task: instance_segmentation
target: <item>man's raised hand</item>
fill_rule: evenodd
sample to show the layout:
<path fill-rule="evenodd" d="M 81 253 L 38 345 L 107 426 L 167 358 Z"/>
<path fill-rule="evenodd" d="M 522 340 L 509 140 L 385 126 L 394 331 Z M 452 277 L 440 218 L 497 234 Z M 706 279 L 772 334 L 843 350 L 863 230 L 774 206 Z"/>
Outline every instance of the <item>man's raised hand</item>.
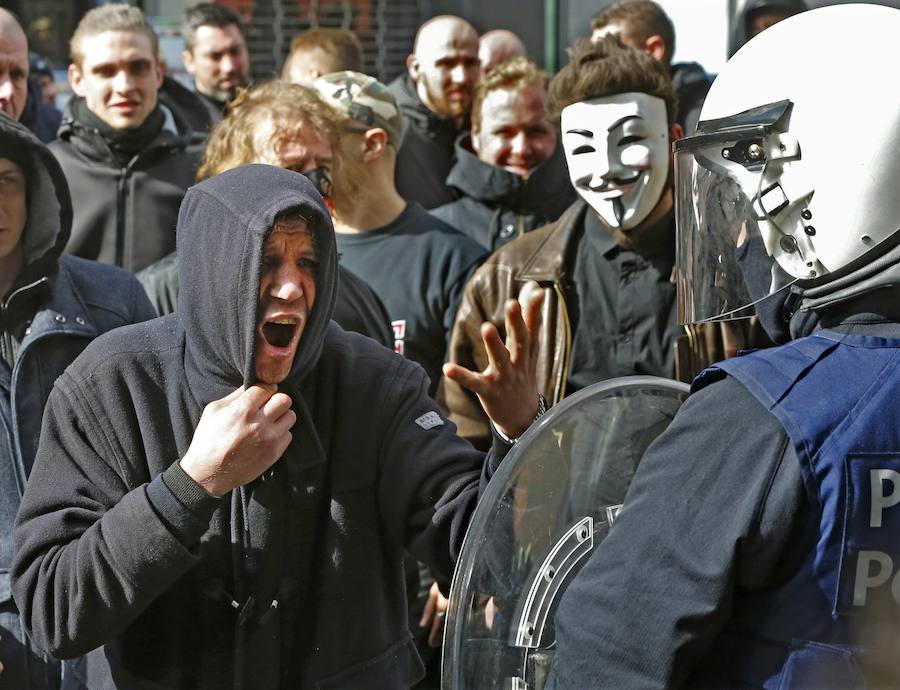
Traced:
<path fill-rule="evenodd" d="M 531 282 L 524 287 L 519 300 L 508 300 L 505 305 L 506 343 L 502 341 L 496 327 L 490 322 L 482 323 L 481 332 L 488 359 L 488 366 L 480 374 L 454 363 L 446 363 L 443 368 L 444 375 L 477 395 L 483 408 L 497 428 L 509 438 L 519 438 L 530 425 L 538 412 L 539 387 L 537 379 L 538 338 L 544 294 L 537 283 Z"/>
<path fill-rule="evenodd" d="M 251 482 L 272 466 L 283 454 L 292 439 L 290 431 L 296 421 L 296 415 L 291 409 L 291 398 L 285 394 L 278 393 L 276 385 L 255 385 L 248 388 L 238 388 L 224 398 L 209 403 L 204 409 L 188 450 L 180 462 L 182 469 L 210 495 L 219 497 L 237 487 Z"/>

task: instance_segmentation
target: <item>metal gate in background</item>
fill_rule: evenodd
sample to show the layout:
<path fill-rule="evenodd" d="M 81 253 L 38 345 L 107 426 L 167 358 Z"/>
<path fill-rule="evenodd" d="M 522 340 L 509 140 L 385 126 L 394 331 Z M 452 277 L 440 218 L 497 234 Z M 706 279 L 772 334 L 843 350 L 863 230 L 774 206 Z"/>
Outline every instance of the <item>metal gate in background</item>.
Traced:
<path fill-rule="evenodd" d="M 252 14 L 247 24 L 247 37 L 254 79 L 259 80 L 270 78 L 279 74 L 293 37 L 298 33 L 314 27 L 349 29 L 356 33 L 363 47 L 365 71 L 386 83 L 404 71 L 406 57 L 411 52 L 414 36 L 422 21 L 423 13 L 420 0 L 256 0 L 252 5 Z"/>

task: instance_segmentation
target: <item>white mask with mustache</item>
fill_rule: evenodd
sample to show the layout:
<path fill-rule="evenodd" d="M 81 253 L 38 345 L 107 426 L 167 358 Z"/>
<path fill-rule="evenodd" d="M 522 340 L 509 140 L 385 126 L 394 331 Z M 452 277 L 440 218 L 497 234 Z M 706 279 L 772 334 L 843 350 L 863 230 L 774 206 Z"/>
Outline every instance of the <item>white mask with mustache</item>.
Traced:
<path fill-rule="evenodd" d="M 573 103 L 561 111 L 562 141 L 571 181 L 576 191 L 610 227 L 627 230 L 640 224 L 657 205 L 666 185 L 669 166 L 669 130 L 665 100 L 645 93 L 630 92 Z"/>

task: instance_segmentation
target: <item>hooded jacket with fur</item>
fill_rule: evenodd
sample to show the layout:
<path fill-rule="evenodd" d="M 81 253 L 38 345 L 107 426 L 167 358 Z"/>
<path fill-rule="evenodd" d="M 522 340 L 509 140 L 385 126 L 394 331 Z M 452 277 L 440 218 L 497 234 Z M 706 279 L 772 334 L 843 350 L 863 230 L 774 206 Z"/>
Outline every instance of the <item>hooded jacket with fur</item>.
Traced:
<path fill-rule="evenodd" d="M 484 456 L 462 441 L 426 394 L 427 380 L 421 367 L 361 336 L 343 331 L 330 320 L 336 292 L 337 260 L 333 230 L 322 199 L 302 174 L 254 164 L 229 171 L 189 189 L 179 215 L 178 250 L 181 273 L 178 313 L 98 339 L 60 379 L 50 397 L 41 448 L 17 523 L 13 589 L 33 640 L 56 655 L 70 657 L 96 649 L 73 671 L 88 688 L 180 688 L 195 690 L 234 688 L 406 688 L 421 676 L 421 666 L 409 636 L 401 556 L 406 550 L 447 578 L 477 495 Z M 257 297 L 265 239 L 278 213 L 298 206 L 310 220 L 318 255 L 317 293 L 290 373 L 278 388 L 291 397 L 297 417 L 292 442 L 280 460 L 263 477 L 219 499 L 190 497 L 191 491 L 166 483 L 176 459 L 186 453 L 204 406 L 253 381 L 254 336 L 257 326 Z"/>

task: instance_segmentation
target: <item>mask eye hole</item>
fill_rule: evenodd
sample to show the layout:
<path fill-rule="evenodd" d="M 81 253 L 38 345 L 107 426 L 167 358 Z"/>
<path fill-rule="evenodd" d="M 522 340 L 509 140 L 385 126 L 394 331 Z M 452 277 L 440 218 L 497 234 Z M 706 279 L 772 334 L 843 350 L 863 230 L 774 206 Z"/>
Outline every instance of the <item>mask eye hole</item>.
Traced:
<path fill-rule="evenodd" d="M 577 155 L 587 153 L 591 153 L 595 152 L 594 147 L 587 145 L 581 145 L 572 150 L 572 155 Z"/>

